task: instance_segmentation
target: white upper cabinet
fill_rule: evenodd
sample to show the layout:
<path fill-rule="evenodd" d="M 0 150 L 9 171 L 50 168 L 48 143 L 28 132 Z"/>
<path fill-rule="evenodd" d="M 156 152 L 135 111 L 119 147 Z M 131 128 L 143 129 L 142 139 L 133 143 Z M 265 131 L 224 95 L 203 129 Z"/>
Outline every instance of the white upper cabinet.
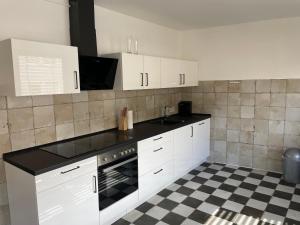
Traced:
<path fill-rule="evenodd" d="M 126 90 L 152 89 L 160 88 L 160 69 L 161 65 L 160 61 L 161 61 L 159 57 L 146 56 L 133 54 L 123 53 L 109 55 L 110 57 L 114 57 L 119 59 L 118 67 L 115 82 L 115 89 Z"/>
<path fill-rule="evenodd" d="M 161 63 L 161 87 L 163 88 L 180 87 L 197 86 L 198 80 L 197 78 L 198 66 L 197 62 L 183 60 L 162 58 Z"/>
<path fill-rule="evenodd" d="M 76 47 L 67 46 L 14 39 L 9 39 L 4 41 L 0 42 L 0 95 L 13 96 L 23 96 L 44 95 L 55 94 L 78 93 L 80 92 L 80 85 L 78 59 L 78 52 Z"/>
<path fill-rule="evenodd" d="M 115 81 L 114 88 L 120 90 L 133 90 L 146 89 L 169 88 L 191 86 L 197 86 L 198 84 L 197 73 L 198 75 L 198 63 L 193 61 L 165 58 L 125 53 L 118 53 L 114 54 L 105 55 L 108 57 L 117 58 L 119 59 L 117 72 Z"/>
<path fill-rule="evenodd" d="M 145 89 L 151 89 L 160 88 L 161 86 L 160 79 L 161 81 L 161 59 L 157 57 L 148 56 L 144 56 L 144 77 L 145 81 L 144 86 Z"/>

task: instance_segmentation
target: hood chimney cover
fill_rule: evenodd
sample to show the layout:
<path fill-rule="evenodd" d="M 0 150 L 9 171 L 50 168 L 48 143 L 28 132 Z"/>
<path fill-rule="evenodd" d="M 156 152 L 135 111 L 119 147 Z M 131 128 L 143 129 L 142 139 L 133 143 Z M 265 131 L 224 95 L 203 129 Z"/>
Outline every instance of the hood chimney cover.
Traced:
<path fill-rule="evenodd" d="M 78 47 L 78 51 L 80 56 L 92 56 L 97 57 L 97 43 L 95 25 L 94 1 L 95 0 L 69 0 L 70 6 L 69 10 L 70 26 L 71 45 Z"/>

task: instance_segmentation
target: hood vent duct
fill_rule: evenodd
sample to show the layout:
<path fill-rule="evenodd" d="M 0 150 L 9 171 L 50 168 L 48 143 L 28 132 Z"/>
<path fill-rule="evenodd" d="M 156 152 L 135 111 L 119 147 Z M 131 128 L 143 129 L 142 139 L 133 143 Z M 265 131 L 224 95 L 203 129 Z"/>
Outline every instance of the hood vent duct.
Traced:
<path fill-rule="evenodd" d="M 95 26 L 94 0 L 69 0 L 70 6 L 69 10 L 70 26 L 71 46 L 78 46 L 78 51 L 80 56 L 91 56 L 96 57 L 98 56 L 97 51 L 97 42 Z"/>

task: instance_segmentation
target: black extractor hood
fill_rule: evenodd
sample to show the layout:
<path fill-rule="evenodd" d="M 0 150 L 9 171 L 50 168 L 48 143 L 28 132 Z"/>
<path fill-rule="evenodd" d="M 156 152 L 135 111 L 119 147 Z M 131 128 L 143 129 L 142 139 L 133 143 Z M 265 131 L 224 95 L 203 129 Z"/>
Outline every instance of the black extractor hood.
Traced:
<path fill-rule="evenodd" d="M 95 26 L 94 0 L 69 0 L 70 6 L 69 10 L 70 26 L 71 45 L 78 47 L 79 59 L 80 80 L 80 84 L 81 90 L 92 90 L 113 89 L 118 60 L 108 58 L 98 57 L 97 48 L 97 42 Z"/>

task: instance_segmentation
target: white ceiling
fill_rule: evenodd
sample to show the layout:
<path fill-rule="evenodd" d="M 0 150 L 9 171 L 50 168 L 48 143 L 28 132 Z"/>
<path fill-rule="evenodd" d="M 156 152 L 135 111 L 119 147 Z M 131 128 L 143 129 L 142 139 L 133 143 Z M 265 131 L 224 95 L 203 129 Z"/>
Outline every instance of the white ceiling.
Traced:
<path fill-rule="evenodd" d="M 95 4 L 121 13 L 172 28 L 184 30 L 226 25 L 279 18 L 283 18 L 300 16 L 300 0 L 95 0 Z"/>

